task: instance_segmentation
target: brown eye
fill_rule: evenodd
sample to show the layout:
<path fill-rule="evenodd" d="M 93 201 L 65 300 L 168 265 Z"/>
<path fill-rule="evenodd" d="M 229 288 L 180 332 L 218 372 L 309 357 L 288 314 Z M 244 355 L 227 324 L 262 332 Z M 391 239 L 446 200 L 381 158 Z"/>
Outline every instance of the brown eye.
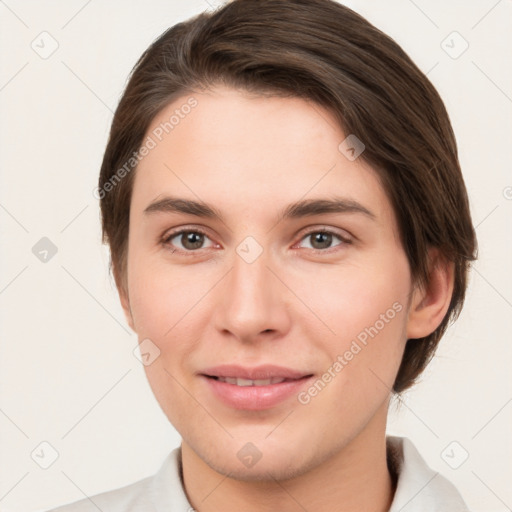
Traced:
<path fill-rule="evenodd" d="M 349 239 L 344 237 L 339 234 L 330 231 L 324 230 L 319 230 L 315 231 L 311 231 L 304 236 L 302 240 L 310 240 L 310 246 L 305 248 L 321 251 L 325 251 L 332 248 L 345 245 L 350 243 Z M 336 238 L 341 242 L 334 245 L 332 245 Z"/>
<path fill-rule="evenodd" d="M 194 232 L 186 232 L 182 234 L 180 240 L 183 246 L 187 249 L 193 250 L 200 248 L 204 241 L 204 235 L 200 233 Z"/>
<path fill-rule="evenodd" d="M 330 247 L 332 243 L 333 236 L 331 234 L 322 232 L 311 234 L 309 235 L 312 247 L 316 249 L 325 249 Z"/>
<path fill-rule="evenodd" d="M 192 252 L 203 248 L 205 241 L 210 239 L 205 234 L 197 230 L 180 230 L 182 231 L 175 232 L 166 237 L 164 243 L 183 252 Z"/>

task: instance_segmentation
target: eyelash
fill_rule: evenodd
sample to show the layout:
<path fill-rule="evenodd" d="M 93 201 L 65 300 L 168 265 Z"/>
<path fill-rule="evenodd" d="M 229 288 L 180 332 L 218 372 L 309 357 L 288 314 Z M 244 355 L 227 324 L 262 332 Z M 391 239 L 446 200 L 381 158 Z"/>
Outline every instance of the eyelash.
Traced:
<path fill-rule="evenodd" d="M 339 239 L 341 243 L 333 247 L 330 247 L 326 249 L 307 249 L 316 254 L 320 253 L 329 254 L 337 250 L 336 248 L 345 245 L 352 244 L 352 240 L 334 231 L 323 228 L 318 228 L 307 232 L 301 237 L 300 242 L 309 236 L 320 233 L 325 234 L 329 234 Z M 164 235 L 162 243 L 165 247 L 171 246 L 170 241 L 174 238 L 185 233 L 191 233 L 204 235 L 205 237 L 209 238 L 206 232 L 198 228 L 185 228 Z M 179 253 L 192 255 L 201 251 L 201 249 L 191 250 L 183 250 L 178 248 L 174 248 L 171 253 L 179 252 Z"/>

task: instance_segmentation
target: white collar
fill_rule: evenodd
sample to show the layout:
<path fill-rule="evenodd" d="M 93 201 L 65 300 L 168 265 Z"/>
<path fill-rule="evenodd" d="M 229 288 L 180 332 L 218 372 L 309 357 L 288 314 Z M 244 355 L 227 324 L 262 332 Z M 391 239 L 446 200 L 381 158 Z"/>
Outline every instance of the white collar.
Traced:
<path fill-rule="evenodd" d="M 388 467 L 398 476 L 395 494 L 389 512 L 469 512 L 469 511 L 457 489 L 444 477 L 430 468 L 425 462 L 411 441 L 404 437 L 387 436 Z M 188 512 L 194 511 L 186 496 L 181 476 L 181 448 L 179 447 L 169 453 L 156 474 L 121 488 L 105 492 L 48 512 L 78 512 L 104 510 L 111 512 Z"/>
<path fill-rule="evenodd" d="M 438 511 L 457 512 L 470 512 L 462 497 L 454 485 L 438 472 L 433 471 L 426 463 L 412 442 L 409 438 L 394 436 L 387 436 L 388 461 L 398 476 L 395 494 L 389 512 L 434 512 Z M 172 491 L 167 502 L 162 506 L 162 512 L 168 507 L 174 506 L 178 510 L 185 506 L 190 507 L 183 490 L 180 467 L 181 461 L 181 451 L 178 447 L 169 456 L 169 462 L 158 480 L 155 484 L 155 492 L 161 494 L 162 498 L 167 497 L 165 489 L 170 481 L 175 482 L 180 481 L 180 486 L 172 485 Z M 160 507 L 160 501 L 156 501 Z"/>
<path fill-rule="evenodd" d="M 462 497 L 454 485 L 438 472 L 433 471 L 426 463 L 412 442 L 407 438 L 395 436 L 387 436 L 388 460 L 392 468 L 398 475 L 396 490 L 389 512 L 470 512 Z M 165 512 L 169 510 L 192 510 L 184 491 L 181 479 L 181 448 L 176 448 L 169 455 L 154 479 L 153 492 L 155 497 L 156 511 Z"/>
<path fill-rule="evenodd" d="M 454 485 L 438 472 L 433 471 L 426 463 L 414 445 L 408 438 L 393 436 L 387 436 L 388 463 L 398 475 L 397 487 L 389 512 L 433 512 L 437 511 L 462 512 L 470 512 L 462 497 Z"/>

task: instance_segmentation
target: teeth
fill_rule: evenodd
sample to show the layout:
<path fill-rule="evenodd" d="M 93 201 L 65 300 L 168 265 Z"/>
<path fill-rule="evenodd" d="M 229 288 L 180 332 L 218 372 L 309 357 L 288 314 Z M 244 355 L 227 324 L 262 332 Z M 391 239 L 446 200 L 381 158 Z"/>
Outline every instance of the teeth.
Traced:
<path fill-rule="evenodd" d="M 252 381 L 255 383 L 252 385 L 261 386 L 268 385 L 272 384 L 272 379 L 259 379 L 261 380 L 256 380 Z"/>
<path fill-rule="evenodd" d="M 255 382 L 255 381 L 247 379 L 239 378 L 237 378 L 236 381 L 236 385 L 239 386 L 253 386 Z"/>
<path fill-rule="evenodd" d="M 276 377 L 268 379 L 258 379 L 254 380 L 241 378 L 229 377 L 218 377 L 219 381 L 244 387 L 247 386 L 263 386 L 275 384 L 280 383 L 286 380 L 285 378 L 280 378 Z"/>

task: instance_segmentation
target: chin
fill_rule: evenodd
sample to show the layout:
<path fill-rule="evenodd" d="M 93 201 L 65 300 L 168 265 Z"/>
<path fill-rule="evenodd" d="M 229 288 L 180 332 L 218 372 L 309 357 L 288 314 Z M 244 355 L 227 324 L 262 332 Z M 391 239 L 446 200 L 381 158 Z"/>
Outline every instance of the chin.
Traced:
<path fill-rule="evenodd" d="M 330 455 L 322 450 L 321 446 L 300 442 L 294 443 L 282 438 L 273 440 L 260 438 L 261 442 L 255 441 L 254 443 L 232 439 L 227 442 L 205 446 L 201 440 L 195 443 L 189 444 L 200 459 L 212 469 L 222 475 L 240 481 L 255 482 L 282 481 L 291 479 L 306 473 L 324 461 Z M 304 446 L 299 451 L 296 446 Z"/>
<path fill-rule="evenodd" d="M 290 460 L 276 460 L 274 455 L 271 460 L 264 461 L 263 458 L 251 468 L 242 468 L 240 463 L 234 463 L 231 460 L 224 463 L 216 459 L 215 464 L 210 464 L 209 461 L 205 461 L 213 470 L 222 475 L 238 481 L 251 482 L 258 482 L 281 481 L 292 479 L 308 472 L 310 465 L 305 463 L 301 464 L 290 464 Z"/>

